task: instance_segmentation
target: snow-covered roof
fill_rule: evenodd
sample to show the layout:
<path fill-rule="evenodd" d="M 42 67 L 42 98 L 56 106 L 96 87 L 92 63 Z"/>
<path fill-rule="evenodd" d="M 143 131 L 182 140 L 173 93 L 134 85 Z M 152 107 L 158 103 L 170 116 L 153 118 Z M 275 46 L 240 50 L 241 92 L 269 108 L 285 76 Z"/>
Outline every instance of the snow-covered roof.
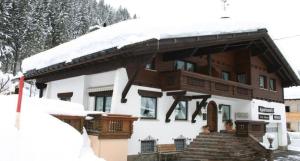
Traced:
<path fill-rule="evenodd" d="M 160 39 L 173 38 L 197 36 L 212 35 L 231 33 L 237 33 L 255 31 L 263 28 L 261 24 L 251 22 L 247 22 L 230 19 L 231 18 L 224 19 L 218 18 L 220 19 L 197 19 L 194 21 L 185 20 L 187 21 L 167 21 L 169 20 L 158 22 L 140 19 L 129 20 L 118 23 L 89 33 L 69 42 L 63 44 L 25 59 L 22 64 L 23 73 L 31 70 L 44 68 L 55 64 L 72 61 L 72 59 L 115 47 L 120 48 L 132 44 L 152 39 Z"/>

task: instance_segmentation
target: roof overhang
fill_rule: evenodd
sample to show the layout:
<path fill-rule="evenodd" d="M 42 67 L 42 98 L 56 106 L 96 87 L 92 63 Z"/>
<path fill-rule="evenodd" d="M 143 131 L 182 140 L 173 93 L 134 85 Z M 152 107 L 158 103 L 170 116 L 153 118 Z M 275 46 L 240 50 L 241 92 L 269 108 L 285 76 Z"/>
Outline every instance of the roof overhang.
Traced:
<path fill-rule="evenodd" d="M 142 60 L 146 61 L 150 57 L 157 51 L 163 53 L 175 51 L 195 50 L 195 49 L 204 51 L 202 53 L 209 52 L 225 51 L 234 48 L 249 48 L 257 50 L 260 52 L 270 68 L 270 72 L 275 72 L 279 75 L 283 82 L 283 87 L 296 86 L 300 85 L 300 81 L 295 73 L 281 53 L 277 46 L 268 34 L 266 29 L 261 29 L 256 31 L 237 33 L 230 33 L 214 35 L 173 38 L 163 39 L 159 40 L 153 39 L 125 46 L 119 49 L 117 48 L 112 48 L 77 58 L 67 63 L 61 63 L 40 69 L 36 70 L 32 70 L 25 73 L 26 79 L 37 79 L 41 82 L 45 82 L 76 76 L 96 73 L 102 71 L 109 71 L 124 66 L 124 64 L 131 62 L 132 58 L 142 57 Z M 98 69 L 88 70 L 91 66 L 98 66 Z M 127 58 L 130 58 L 129 62 L 126 62 Z M 54 75 L 59 75 L 58 77 L 54 77 Z M 194 52 L 186 52 L 190 54 Z M 141 62 L 141 59 L 136 60 Z"/>

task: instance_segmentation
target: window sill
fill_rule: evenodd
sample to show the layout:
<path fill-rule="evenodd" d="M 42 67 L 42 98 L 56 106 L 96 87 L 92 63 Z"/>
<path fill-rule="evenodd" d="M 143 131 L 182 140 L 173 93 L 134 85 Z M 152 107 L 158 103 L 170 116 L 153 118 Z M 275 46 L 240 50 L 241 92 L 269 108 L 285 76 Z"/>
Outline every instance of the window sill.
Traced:
<path fill-rule="evenodd" d="M 159 121 L 157 118 L 150 118 L 140 117 L 140 120 L 153 120 L 156 121 L 154 120 Z"/>
<path fill-rule="evenodd" d="M 190 121 L 187 119 L 175 119 L 175 121 Z"/>

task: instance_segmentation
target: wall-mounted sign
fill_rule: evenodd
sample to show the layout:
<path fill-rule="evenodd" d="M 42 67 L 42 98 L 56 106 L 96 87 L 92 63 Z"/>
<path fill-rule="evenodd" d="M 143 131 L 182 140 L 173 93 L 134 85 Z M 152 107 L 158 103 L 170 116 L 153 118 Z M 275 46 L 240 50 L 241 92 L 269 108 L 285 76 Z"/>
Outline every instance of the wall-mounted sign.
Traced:
<path fill-rule="evenodd" d="M 259 112 L 264 113 L 274 113 L 274 108 L 269 108 L 261 106 L 259 106 L 258 109 Z"/>
<path fill-rule="evenodd" d="M 235 119 L 238 120 L 248 120 L 249 118 L 249 114 L 247 113 L 246 113 L 239 112 L 235 113 Z"/>
<path fill-rule="evenodd" d="M 259 119 L 264 120 L 269 120 L 269 118 L 270 120 L 269 115 L 265 115 L 259 114 Z"/>
<path fill-rule="evenodd" d="M 281 120 L 281 115 L 273 115 L 273 120 Z"/>

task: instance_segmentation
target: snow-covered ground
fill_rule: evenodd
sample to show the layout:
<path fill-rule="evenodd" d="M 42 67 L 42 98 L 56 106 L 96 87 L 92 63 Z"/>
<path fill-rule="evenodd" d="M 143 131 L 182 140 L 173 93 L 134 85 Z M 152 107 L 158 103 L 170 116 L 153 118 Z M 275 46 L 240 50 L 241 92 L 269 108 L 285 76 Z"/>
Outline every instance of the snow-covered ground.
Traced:
<path fill-rule="evenodd" d="M 289 137 L 291 142 L 288 146 L 288 150 L 297 151 L 299 151 L 300 153 L 300 132 L 288 132 Z"/>
<path fill-rule="evenodd" d="M 97 157 L 96 157 L 90 147 L 90 142 L 85 131 L 82 135 L 76 130 L 74 128 L 50 115 L 49 113 L 57 114 L 76 115 L 85 115 L 82 106 L 78 104 L 60 101 L 24 97 L 23 99 L 22 110 L 20 116 L 20 123 L 19 130 L 15 127 L 16 119 L 16 112 L 17 96 L 15 95 L 6 96 L 0 95 L 0 123 L 1 127 L 0 138 L 0 161 L 105 161 Z"/>

